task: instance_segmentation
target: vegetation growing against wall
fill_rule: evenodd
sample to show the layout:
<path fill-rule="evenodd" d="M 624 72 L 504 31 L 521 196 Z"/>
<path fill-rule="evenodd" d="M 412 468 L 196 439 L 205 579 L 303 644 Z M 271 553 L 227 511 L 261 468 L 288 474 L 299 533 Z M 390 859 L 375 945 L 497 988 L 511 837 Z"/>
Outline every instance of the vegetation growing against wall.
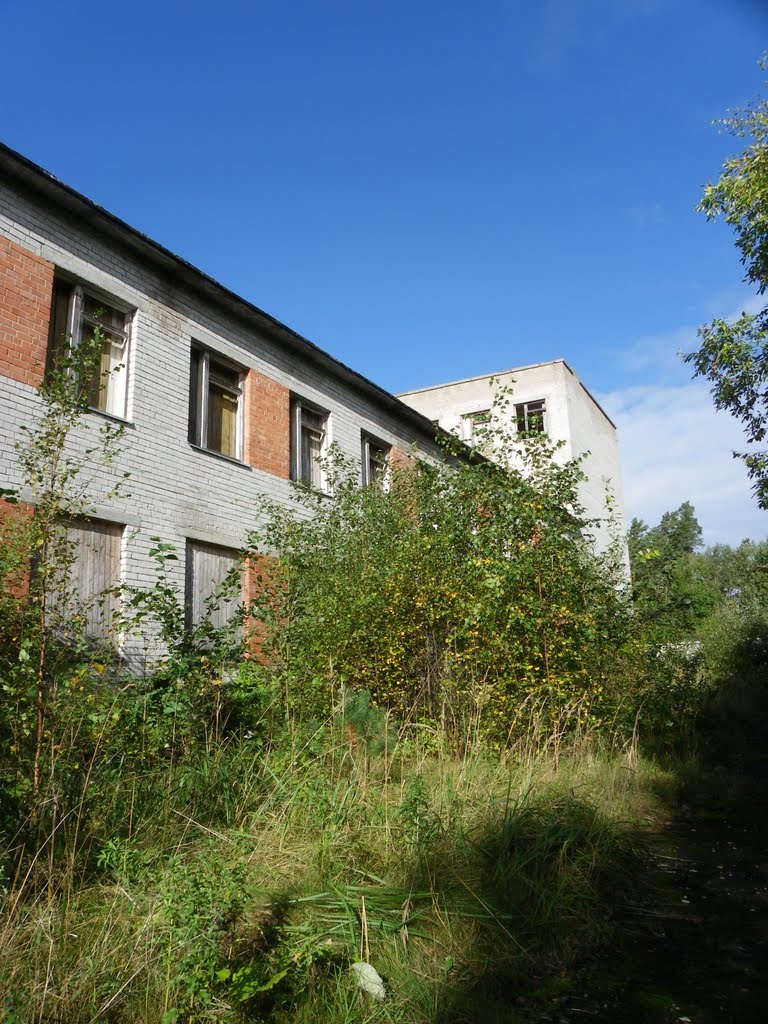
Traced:
<path fill-rule="evenodd" d="M 307 488 L 297 491 L 305 516 L 271 503 L 265 509 L 266 526 L 251 538 L 258 550 L 279 551 L 284 580 L 256 608 L 268 625 L 266 644 L 292 707 L 327 716 L 343 689 L 367 690 L 376 703 L 406 720 L 422 720 L 464 732 L 468 727 L 504 743 L 532 710 L 556 722 L 562 715 L 598 719 L 616 704 L 611 698 L 616 676 L 633 634 L 619 552 L 596 559 L 582 533 L 590 529 L 578 500 L 579 464 L 558 464 L 545 436 L 533 435 L 520 444 L 523 473 L 483 458 L 426 466 L 414 462 L 393 468 L 388 487 L 359 488 L 357 467 L 336 455 L 327 467 L 334 480 L 333 502 Z M 494 426 L 494 447 L 505 440 Z"/>

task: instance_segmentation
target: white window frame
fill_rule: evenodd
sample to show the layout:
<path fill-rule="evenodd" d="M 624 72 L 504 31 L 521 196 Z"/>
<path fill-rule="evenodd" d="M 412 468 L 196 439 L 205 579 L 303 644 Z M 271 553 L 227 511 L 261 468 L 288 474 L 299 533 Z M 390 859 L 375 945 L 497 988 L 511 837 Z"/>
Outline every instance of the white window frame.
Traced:
<path fill-rule="evenodd" d="M 514 404 L 514 419 L 517 432 L 536 433 L 546 433 L 546 401 L 544 398 Z"/>
<path fill-rule="evenodd" d="M 243 461 L 243 435 L 244 383 L 246 371 L 241 366 L 194 342 L 190 351 L 189 437 L 189 442 L 196 447 L 219 456 L 241 462 Z M 235 453 L 223 452 L 209 443 L 209 409 L 211 384 L 237 399 Z M 238 384 L 234 385 L 229 381 L 215 374 L 218 365 L 238 375 Z M 197 359 L 197 376 L 195 392 L 192 387 L 194 359 Z"/>
<path fill-rule="evenodd" d="M 291 400 L 291 479 L 302 483 L 328 494 L 330 490 L 329 480 L 322 461 L 327 455 L 330 442 L 330 412 L 294 394 Z M 314 460 L 316 464 L 311 470 L 308 479 L 305 469 L 303 438 L 305 429 L 309 430 L 313 428 L 304 422 L 304 413 L 321 418 L 320 439 L 320 453 Z"/>
<path fill-rule="evenodd" d="M 131 354 L 131 338 L 135 312 L 124 303 L 87 286 L 57 278 L 54 285 L 54 296 L 57 288 L 69 291 L 65 321 L 64 338 L 52 336 L 53 358 L 55 365 L 55 351 L 64 343 L 72 353 L 82 344 L 84 324 L 100 328 L 106 339 L 122 339 L 122 353 L 119 360 L 103 375 L 108 378 L 99 385 L 98 396 L 105 394 L 104 405 L 89 403 L 89 408 L 98 413 L 121 419 L 127 419 L 128 398 L 128 384 Z M 124 316 L 124 325 L 122 329 L 105 319 L 85 311 L 85 299 L 89 299 L 96 305 Z M 52 335 L 56 333 L 58 312 L 54 304 L 51 321 Z"/>
<path fill-rule="evenodd" d="M 385 492 L 389 490 L 391 471 L 391 446 L 371 435 L 363 431 L 361 437 L 362 483 L 363 487 L 380 486 Z M 374 465 L 381 467 L 379 473 L 371 473 Z M 381 459 L 375 458 L 377 452 L 381 453 Z"/>

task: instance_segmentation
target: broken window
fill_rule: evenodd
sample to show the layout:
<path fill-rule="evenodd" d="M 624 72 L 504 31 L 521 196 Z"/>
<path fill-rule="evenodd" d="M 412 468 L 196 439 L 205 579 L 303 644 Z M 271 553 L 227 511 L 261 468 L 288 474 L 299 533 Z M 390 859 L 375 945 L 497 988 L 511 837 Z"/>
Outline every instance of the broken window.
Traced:
<path fill-rule="evenodd" d="M 322 462 L 327 450 L 328 413 L 308 404 L 304 400 L 294 397 L 292 408 L 292 450 L 291 457 L 292 479 L 303 482 L 320 490 L 326 490 L 326 481 Z"/>
<path fill-rule="evenodd" d="M 544 433 L 546 429 L 545 424 L 545 399 L 515 404 L 515 412 L 516 428 L 519 433 Z"/>
<path fill-rule="evenodd" d="M 489 409 L 482 409 L 462 415 L 462 439 L 468 444 L 472 445 L 477 443 L 486 434 L 491 422 L 491 413 Z"/>
<path fill-rule="evenodd" d="M 383 443 L 366 434 L 362 434 L 362 480 L 363 486 L 378 486 L 386 490 L 388 481 L 390 446 Z"/>

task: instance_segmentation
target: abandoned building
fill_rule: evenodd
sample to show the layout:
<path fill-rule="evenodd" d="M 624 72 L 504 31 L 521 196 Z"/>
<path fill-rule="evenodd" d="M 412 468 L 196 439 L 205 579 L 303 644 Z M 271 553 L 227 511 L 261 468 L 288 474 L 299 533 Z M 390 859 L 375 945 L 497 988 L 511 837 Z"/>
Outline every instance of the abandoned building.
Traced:
<path fill-rule="evenodd" d="M 451 427 L 482 411 L 481 383 L 453 384 L 458 404 L 450 405 L 446 388 L 395 397 L 12 150 L 0 144 L 0 486 L 17 490 L 23 502 L 32 500 L 19 471 L 15 448 L 22 426 L 31 424 L 42 407 L 38 390 L 51 346 L 64 335 L 74 347 L 98 327 L 104 339 L 101 386 L 96 385 L 87 419 L 93 427 L 107 420 L 125 425 L 117 461 L 95 471 L 89 515 L 70 524 L 78 552 L 73 572 L 84 600 L 121 581 L 134 586 L 151 586 L 155 579 L 150 551 L 158 537 L 175 546 L 178 560 L 169 567 L 193 617 L 199 613 L 207 596 L 236 560 L 261 495 L 290 503 L 294 479 L 328 490 L 320 459 L 334 442 L 343 454 L 359 461 L 361 484 L 379 480 L 398 453 L 430 460 L 441 457 L 433 419 Z M 619 482 L 615 435 L 606 426 L 607 420 L 564 362 L 526 369 L 542 412 L 529 405 L 529 415 L 579 449 L 602 452 L 594 470 Z M 109 629 L 109 607 L 94 611 L 89 630 L 105 637 Z M 124 493 L 105 498 L 127 473 L 131 483 Z M 558 373 L 564 382 L 559 392 L 553 386 Z M 73 444 L 89 443 L 76 431 Z"/>

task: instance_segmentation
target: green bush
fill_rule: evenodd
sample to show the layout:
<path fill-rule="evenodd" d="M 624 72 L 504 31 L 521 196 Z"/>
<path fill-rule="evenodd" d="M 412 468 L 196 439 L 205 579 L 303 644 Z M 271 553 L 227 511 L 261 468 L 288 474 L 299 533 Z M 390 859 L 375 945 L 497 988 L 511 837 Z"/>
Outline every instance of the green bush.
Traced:
<path fill-rule="evenodd" d="M 544 438 L 530 438 L 519 450 L 527 465 L 526 475 L 478 456 L 426 468 L 415 462 L 393 468 L 389 488 L 359 488 L 357 468 L 336 455 L 327 469 L 334 482 L 334 501 L 305 488 L 296 488 L 299 514 L 271 503 L 264 508 L 265 527 L 252 537 L 255 554 L 279 550 L 281 582 L 255 605 L 254 614 L 265 626 L 265 647 L 283 681 L 286 705 L 290 713 L 326 717 L 346 690 L 369 692 L 374 703 L 405 719 L 439 723 L 464 736 L 476 731 L 503 743 L 527 713 L 548 714 L 554 724 L 562 718 L 609 719 L 620 688 L 619 674 L 632 640 L 633 627 L 624 596 L 621 560 L 614 554 L 597 558 L 582 534 L 589 529 L 576 495 L 581 474 L 577 463 L 558 464 Z"/>

